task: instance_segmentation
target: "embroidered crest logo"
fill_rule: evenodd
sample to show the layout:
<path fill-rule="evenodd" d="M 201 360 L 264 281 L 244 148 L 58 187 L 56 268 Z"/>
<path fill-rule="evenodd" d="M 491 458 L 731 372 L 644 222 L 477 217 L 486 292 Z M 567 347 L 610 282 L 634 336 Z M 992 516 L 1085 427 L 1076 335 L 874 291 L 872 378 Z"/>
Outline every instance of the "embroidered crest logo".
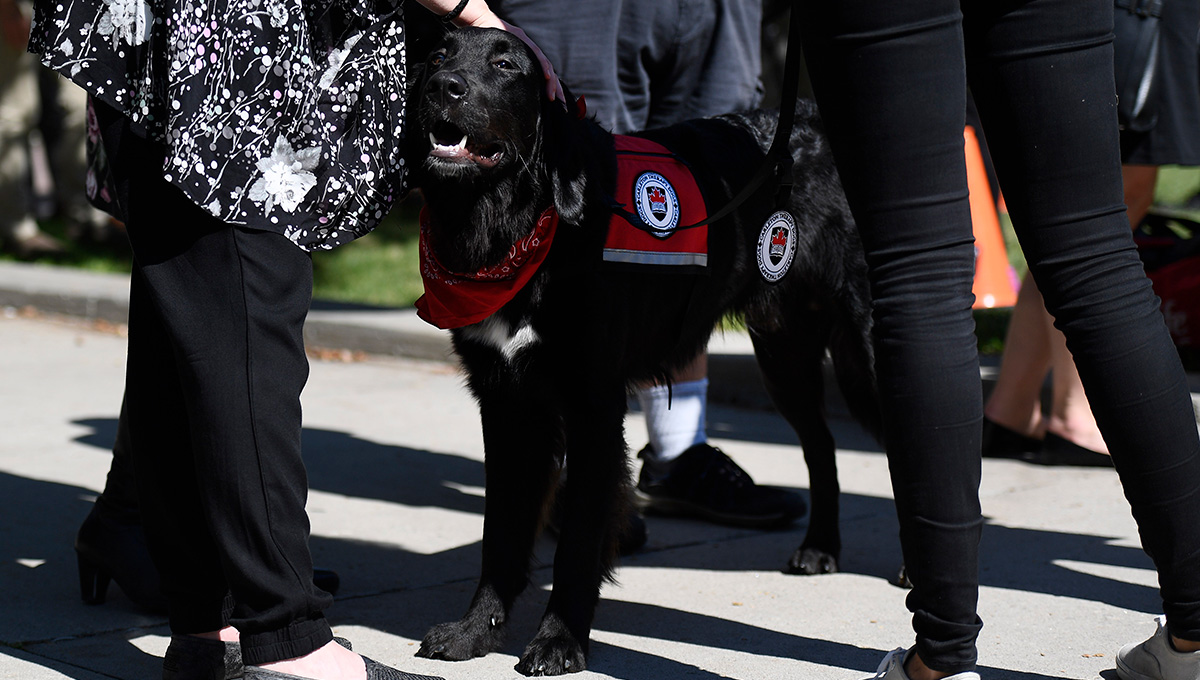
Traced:
<path fill-rule="evenodd" d="M 779 211 L 770 216 L 763 227 L 758 240 L 757 260 L 761 275 L 769 282 L 777 282 L 786 274 L 794 258 L 796 247 L 796 233 L 794 220 L 789 212 Z"/>
<path fill-rule="evenodd" d="M 637 177 L 634 189 L 634 194 L 638 217 L 652 229 L 651 234 L 662 239 L 670 236 L 678 225 L 680 210 L 676 192 L 668 180 L 657 172 L 645 172 Z"/>
<path fill-rule="evenodd" d="M 780 226 L 774 227 L 769 250 L 769 255 L 772 265 L 777 266 L 782 261 L 785 256 L 790 232 L 786 227 Z"/>

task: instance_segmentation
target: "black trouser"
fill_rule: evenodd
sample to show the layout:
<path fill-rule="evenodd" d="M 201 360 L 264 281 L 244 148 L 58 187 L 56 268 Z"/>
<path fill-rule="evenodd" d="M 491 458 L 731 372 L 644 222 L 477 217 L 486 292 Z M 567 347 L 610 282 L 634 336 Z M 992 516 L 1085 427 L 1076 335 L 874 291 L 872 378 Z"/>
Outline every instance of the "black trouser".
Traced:
<path fill-rule="evenodd" d="M 163 178 L 163 151 L 132 132 L 125 118 L 110 108 L 96 105 L 133 252 L 126 397 L 130 447 L 134 456 L 143 521 L 170 610 L 170 623 L 173 633 L 200 633 L 232 624 L 241 632 L 243 660 L 252 665 L 308 654 L 333 639 L 322 613 L 331 598 L 313 586 L 306 511 L 307 480 L 300 449 L 301 421 L 300 394 L 309 372 L 301 332 L 311 297 L 312 273 L 310 256 L 279 234 L 234 228 L 209 216 Z"/>
<path fill-rule="evenodd" d="M 963 148 L 965 89 L 969 77 L 1005 197 L 1035 279 L 1070 348 L 1134 512 L 1146 551 L 1155 561 L 1172 634 L 1200 641 L 1200 444 L 1184 374 L 1136 252 L 1122 203 L 1111 48 L 1111 0 L 1005 0 L 992 2 L 861 0 L 854 2 L 801 2 L 808 67 L 841 175 L 866 247 L 873 294 L 877 365 L 885 418 L 885 435 L 905 562 L 914 587 L 908 599 L 921 657 L 935 670 L 956 672 L 972 668 L 976 660 L 978 570 L 981 390 L 971 307 L 974 257 Z"/>

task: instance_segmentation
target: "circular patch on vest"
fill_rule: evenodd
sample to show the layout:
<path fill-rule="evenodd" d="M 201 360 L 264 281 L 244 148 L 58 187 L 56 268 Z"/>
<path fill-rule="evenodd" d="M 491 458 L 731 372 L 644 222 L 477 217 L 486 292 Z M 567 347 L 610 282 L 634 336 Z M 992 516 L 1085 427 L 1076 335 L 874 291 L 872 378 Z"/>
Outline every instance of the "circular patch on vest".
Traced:
<path fill-rule="evenodd" d="M 793 261 L 796 248 L 796 232 L 794 219 L 788 211 L 777 211 L 769 217 L 763 227 L 758 240 L 757 259 L 760 272 L 768 282 L 777 282 L 786 274 Z"/>
<path fill-rule="evenodd" d="M 634 195 L 638 217 L 652 229 L 652 235 L 662 239 L 670 236 L 678 225 L 680 209 L 676 192 L 668 180 L 658 173 L 647 171 L 638 176 L 635 182 Z"/>

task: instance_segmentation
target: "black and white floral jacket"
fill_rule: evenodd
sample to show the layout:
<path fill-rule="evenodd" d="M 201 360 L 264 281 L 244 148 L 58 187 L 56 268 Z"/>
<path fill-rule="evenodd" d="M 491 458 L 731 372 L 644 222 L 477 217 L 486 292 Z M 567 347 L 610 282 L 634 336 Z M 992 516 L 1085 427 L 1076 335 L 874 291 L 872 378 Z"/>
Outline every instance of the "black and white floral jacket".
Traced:
<path fill-rule="evenodd" d="M 130 118 L 135 129 L 166 148 L 164 175 L 200 206 L 226 223 L 282 233 L 305 250 L 328 249 L 369 232 L 407 190 L 403 152 L 405 92 L 405 43 L 402 0 L 36 0 L 30 47 L 46 64 Z"/>

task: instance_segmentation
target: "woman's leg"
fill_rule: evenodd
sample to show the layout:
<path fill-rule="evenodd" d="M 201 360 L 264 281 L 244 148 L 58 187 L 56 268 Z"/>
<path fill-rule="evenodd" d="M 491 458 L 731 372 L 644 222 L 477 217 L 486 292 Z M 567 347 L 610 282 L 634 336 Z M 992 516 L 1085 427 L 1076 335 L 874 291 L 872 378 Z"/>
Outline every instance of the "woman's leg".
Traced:
<path fill-rule="evenodd" d="M 215 631 L 231 621 L 241 632 L 245 663 L 258 664 L 307 655 L 333 639 L 322 613 L 331 599 L 313 587 L 305 504 L 307 481 L 300 453 L 300 392 L 308 375 L 301 334 L 311 292 L 311 263 L 308 256 L 279 234 L 239 230 L 214 220 L 163 179 L 161 155 L 153 145 L 131 134 L 117 113 L 107 110 L 101 120 L 128 219 L 127 226 L 135 258 L 131 302 L 128 415 L 146 529 L 170 604 L 172 632 L 197 634 Z"/>
<path fill-rule="evenodd" d="M 1041 396 L 1043 385 L 1051 364 L 1051 356 L 1047 317 L 1041 295 L 1031 276 L 1027 274 L 1023 279 L 1011 317 L 1005 340 L 1004 350 L 996 383 L 985 405 L 985 415 L 993 422 L 1028 437 L 1040 439 L 1044 432 Z"/>
<path fill-rule="evenodd" d="M 1054 321 L 1048 312 L 1043 312 L 1044 322 L 1050 341 L 1051 357 L 1051 381 L 1053 398 L 1044 433 L 1055 435 L 1091 451 L 1104 454 L 1108 453 L 1107 446 L 1100 433 L 1072 356 L 1062 333 L 1053 326 Z M 1047 462 L 1054 463 L 1053 458 Z"/>
<path fill-rule="evenodd" d="M 804 43 L 810 74 L 841 176 L 866 248 L 874 306 L 876 361 L 884 418 L 884 435 L 898 513 L 904 559 L 914 587 L 909 596 L 919 658 L 939 672 L 955 673 L 972 669 L 976 661 L 975 641 L 982 624 L 976 614 L 978 590 L 977 554 L 982 521 L 978 498 L 982 399 L 972 311 L 974 251 L 964 156 L 966 92 L 961 16 L 957 0 L 934 0 L 918 3 L 878 1 L 848 3 L 804 3 Z"/>
<path fill-rule="evenodd" d="M 1170 633 L 1187 640 L 1200 640 L 1200 507 L 1200 443 L 1186 379 L 1133 242 L 1122 198 L 1111 53 L 1111 4 L 1103 0 L 1034 0 L 1026 2 L 972 4 L 965 23 L 973 88 L 1014 225 L 1049 310 L 1064 333 L 1137 520 L 1145 550 L 1156 562 Z"/>
<path fill-rule="evenodd" d="M 1047 430 L 1087 449 L 1107 453 L 1108 448 L 1099 431 L 1072 356 L 1060 331 L 1050 326 L 1049 332 L 1053 342 L 1053 401 Z M 1123 165 L 1122 170 L 1123 193 L 1129 225 L 1134 228 L 1142 222 L 1152 204 L 1158 171 L 1157 166 L 1134 165 Z M 1047 323 L 1053 323 L 1053 319 L 1047 316 Z"/>

